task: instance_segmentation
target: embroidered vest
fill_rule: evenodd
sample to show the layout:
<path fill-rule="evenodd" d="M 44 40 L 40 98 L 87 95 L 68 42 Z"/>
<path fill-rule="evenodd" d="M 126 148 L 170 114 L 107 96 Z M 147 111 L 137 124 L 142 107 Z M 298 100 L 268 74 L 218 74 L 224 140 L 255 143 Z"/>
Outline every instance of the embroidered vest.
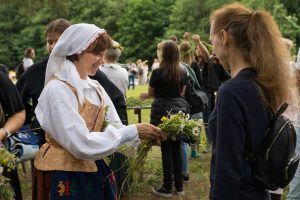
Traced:
<path fill-rule="evenodd" d="M 67 171 L 94 172 L 98 171 L 95 162 L 92 160 L 85 160 L 76 158 L 70 153 L 56 142 L 50 135 L 46 133 L 46 142 L 40 149 L 37 153 L 34 161 L 35 167 L 39 170 L 45 171 L 54 170 Z M 97 131 L 99 132 L 101 130 L 104 120 L 105 111 L 102 94 L 99 88 L 95 88 L 99 97 L 102 101 L 100 108 L 92 103 L 86 98 L 84 98 L 82 105 L 80 105 L 77 90 L 66 82 L 63 81 L 74 93 L 76 95 L 79 107 L 79 113 L 85 121 L 88 128 L 90 132 Z"/>

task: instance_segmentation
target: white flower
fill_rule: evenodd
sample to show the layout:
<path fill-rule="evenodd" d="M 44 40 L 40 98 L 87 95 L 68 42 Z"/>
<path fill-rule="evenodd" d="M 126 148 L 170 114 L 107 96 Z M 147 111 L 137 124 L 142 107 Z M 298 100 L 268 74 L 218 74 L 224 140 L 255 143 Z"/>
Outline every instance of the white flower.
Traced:
<path fill-rule="evenodd" d="M 181 132 L 182 131 L 184 130 L 185 124 L 183 123 L 181 123 L 180 128 Z"/>
<path fill-rule="evenodd" d="M 199 136 L 200 132 L 199 128 L 197 127 L 196 127 L 192 129 L 192 134 L 195 136 Z"/>
<path fill-rule="evenodd" d="M 186 114 L 185 118 L 187 122 L 190 118 L 190 115 L 188 114 Z"/>

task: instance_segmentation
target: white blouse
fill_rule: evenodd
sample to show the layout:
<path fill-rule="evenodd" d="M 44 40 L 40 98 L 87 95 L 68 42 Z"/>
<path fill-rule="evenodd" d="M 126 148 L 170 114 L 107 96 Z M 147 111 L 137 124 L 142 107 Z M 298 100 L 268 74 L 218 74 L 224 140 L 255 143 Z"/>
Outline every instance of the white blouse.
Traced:
<path fill-rule="evenodd" d="M 23 66 L 25 72 L 28 68 L 34 64 L 33 60 L 30 58 L 26 57 L 24 58 L 23 59 Z"/>
<path fill-rule="evenodd" d="M 124 96 L 125 96 L 128 89 L 128 73 L 126 69 L 121 67 L 119 64 L 115 64 L 110 63 L 106 64 L 101 65 L 100 70 L 104 73 L 105 73 L 108 78 L 118 87 Z"/>
<path fill-rule="evenodd" d="M 138 139 L 138 133 L 135 125 L 123 126 L 112 102 L 107 94 L 97 81 L 92 80 L 89 78 L 85 80 L 80 79 L 76 69 L 75 66 L 68 63 L 64 68 L 55 74 L 59 79 L 66 81 L 73 86 L 76 86 L 77 91 L 87 97 L 91 103 L 100 106 L 100 100 L 94 88 L 96 85 L 102 89 L 104 104 L 109 106 L 106 116 L 107 120 L 114 126 L 109 125 L 104 132 L 89 132 L 84 120 L 79 114 L 78 109 L 78 102 L 76 97 L 69 87 L 61 81 L 57 80 L 51 80 L 45 87 L 40 96 L 38 104 L 35 110 L 36 116 L 42 128 L 59 144 L 67 150 L 78 159 L 92 159 L 97 160 L 109 155 L 117 150 L 121 144 Z M 78 75 L 74 77 L 74 73 Z"/>

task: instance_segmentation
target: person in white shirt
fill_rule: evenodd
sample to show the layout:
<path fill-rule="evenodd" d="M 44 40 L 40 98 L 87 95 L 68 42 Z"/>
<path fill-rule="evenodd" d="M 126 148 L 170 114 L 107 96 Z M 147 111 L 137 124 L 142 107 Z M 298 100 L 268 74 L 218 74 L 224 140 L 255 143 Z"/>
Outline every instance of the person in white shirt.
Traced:
<path fill-rule="evenodd" d="M 25 51 L 25 52 L 23 60 L 23 68 L 25 72 L 30 66 L 32 66 L 34 64 L 33 59 L 35 56 L 35 50 L 32 48 L 27 48 Z"/>
<path fill-rule="evenodd" d="M 151 68 L 152 70 L 152 71 L 158 68 L 159 68 L 159 62 L 157 58 L 155 58 Z"/>
<path fill-rule="evenodd" d="M 122 51 L 122 46 L 121 48 L 120 44 L 115 41 L 113 41 L 112 46 L 112 48 L 105 51 L 104 56 L 104 63 L 105 64 L 101 65 L 100 70 L 105 73 L 108 78 L 118 87 L 124 96 L 125 96 L 128 89 L 128 74 L 127 70 L 117 63 Z"/>
<path fill-rule="evenodd" d="M 105 91 L 98 82 L 90 79 L 87 75 L 95 75 L 99 65 L 103 64 L 103 55 L 105 50 L 111 47 L 111 38 L 105 31 L 92 24 L 75 24 L 66 29 L 59 39 L 50 55 L 45 76 L 45 87 L 40 96 L 35 112 L 38 120 L 46 135 L 46 142 L 37 153 L 34 163 L 35 167 L 33 181 L 33 199 L 39 200 L 62 199 L 70 198 L 74 199 L 98 199 L 115 200 L 117 197 L 113 173 L 102 159 L 116 151 L 122 144 L 140 139 L 161 141 L 166 139 L 165 134 L 158 128 L 147 123 L 143 123 L 126 126 L 122 124 L 110 99 Z M 67 191 L 66 188 L 73 188 Z M 105 110 L 108 105 L 108 111 Z"/>

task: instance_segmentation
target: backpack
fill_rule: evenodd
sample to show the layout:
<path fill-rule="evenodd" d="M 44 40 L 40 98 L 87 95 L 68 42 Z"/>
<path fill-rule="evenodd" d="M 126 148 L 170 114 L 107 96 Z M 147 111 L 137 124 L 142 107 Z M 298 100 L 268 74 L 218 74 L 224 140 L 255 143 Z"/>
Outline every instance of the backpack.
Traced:
<path fill-rule="evenodd" d="M 186 100 L 190 106 L 190 113 L 192 114 L 201 112 L 205 110 L 208 106 L 208 98 L 205 92 L 202 91 L 200 86 L 198 82 L 195 74 L 192 68 L 188 66 L 184 63 L 181 63 L 184 67 L 186 71 L 187 75 L 185 92 L 184 96 Z"/>
<path fill-rule="evenodd" d="M 296 139 L 296 134 L 295 129 L 290 120 L 281 114 L 286 110 L 288 103 L 284 103 L 274 115 L 268 128 L 258 151 L 256 154 L 252 154 L 246 150 L 246 160 L 250 163 L 252 171 L 252 175 L 258 186 L 271 190 L 275 190 L 279 188 L 283 188 L 287 186 L 294 176 L 299 162 L 299 156 L 295 153 Z"/>

